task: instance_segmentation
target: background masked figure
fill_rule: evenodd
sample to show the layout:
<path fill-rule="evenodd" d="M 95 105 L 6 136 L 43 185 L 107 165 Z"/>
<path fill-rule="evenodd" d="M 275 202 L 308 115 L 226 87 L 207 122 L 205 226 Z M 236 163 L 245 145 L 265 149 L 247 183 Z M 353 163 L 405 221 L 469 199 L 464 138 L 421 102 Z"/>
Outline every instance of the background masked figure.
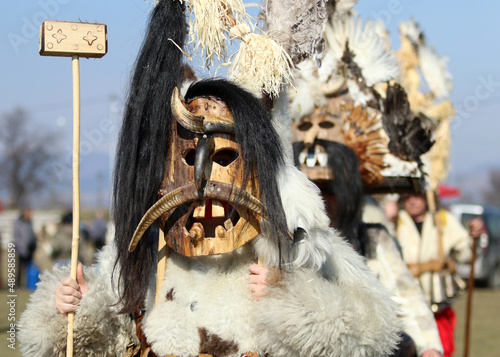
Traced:
<path fill-rule="evenodd" d="M 382 225 L 378 224 L 368 224 L 361 221 L 361 212 L 363 201 L 363 187 L 356 154 L 349 147 L 334 141 L 314 141 L 314 145 L 323 145 L 328 165 L 320 171 L 330 170 L 329 175 L 320 180 L 321 174 L 312 175 L 316 178 L 315 182 L 321 190 L 333 226 L 340 231 L 357 251 L 367 259 L 367 265 L 377 276 L 381 282 L 395 294 L 395 300 L 400 304 L 402 311 L 400 317 L 404 323 L 404 331 L 415 341 L 417 356 L 431 355 L 432 351 L 442 352 L 439 337 L 434 319 L 420 288 L 408 269 L 395 242 Z M 411 348 L 408 350 L 402 342 L 400 354 L 405 355 L 412 355 Z M 295 156 L 298 164 L 300 150 L 295 150 Z M 304 143 L 295 143 L 294 148 L 302 147 Z M 308 168 L 308 174 L 315 168 Z"/>
<path fill-rule="evenodd" d="M 404 323 L 404 332 L 411 337 L 410 341 L 402 341 L 394 356 L 441 356 L 442 348 L 433 315 L 418 284 L 409 271 L 394 240 L 381 224 L 368 224 L 361 221 L 364 190 L 381 190 L 412 189 L 412 180 L 407 169 L 416 162 L 409 162 L 409 158 L 418 159 L 420 152 L 400 144 L 411 144 L 416 137 L 388 135 L 403 132 L 414 125 L 413 134 L 418 133 L 422 143 L 429 144 L 428 137 L 409 109 L 404 91 L 397 84 L 381 85 L 382 91 L 375 85 L 394 78 L 397 73 L 396 63 L 385 43 L 373 30 L 374 23 L 365 22 L 347 13 L 343 18 L 332 16 L 325 30 L 328 46 L 322 68 L 315 69 L 310 60 L 299 65 L 297 91 L 289 106 L 294 116 L 292 127 L 292 139 L 296 166 L 318 185 L 325 201 L 332 224 L 366 260 L 367 265 L 394 295 L 394 300 L 402 307 L 399 316 Z M 395 129 L 394 124 L 410 120 L 411 124 L 403 124 L 404 130 L 392 130 L 389 134 L 387 129 Z"/>
<path fill-rule="evenodd" d="M 271 115 L 255 97 L 236 85 L 224 80 L 207 80 L 195 83 L 182 95 L 179 90 L 183 77 L 180 52 L 173 42 L 183 45 L 185 32 L 184 5 L 176 1 L 160 1 L 153 11 L 148 33 L 137 61 L 119 142 L 115 172 L 113 218 L 116 229 L 114 242 L 100 253 L 96 264 L 88 268 L 79 267 L 76 282 L 68 278 L 69 268 L 55 268 L 52 274 L 45 274 L 20 322 L 19 338 L 23 356 L 64 356 L 66 345 L 66 312 L 75 311 L 75 356 L 125 356 L 196 356 L 202 354 L 216 356 L 376 356 L 389 354 L 396 345 L 400 326 L 395 314 L 397 309 L 388 292 L 367 269 L 360 256 L 331 229 L 318 189 L 292 165 L 285 164 L 279 138 L 271 124 Z M 257 271 L 257 262 L 268 268 L 267 286 L 257 300 L 252 295 L 251 272 Z M 169 252 L 165 271 L 158 270 L 157 256 L 165 255 Z"/>
<path fill-rule="evenodd" d="M 316 146 L 319 142 L 324 146 L 327 159 L 330 179 L 319 179 L 320 175 L 312 175 L 316 177 L 315 182 L 321 190 L 332 225 L 342 233 L 350 244 L 365 258 L 368 266 L 388 289 L 395 294 L 395 299 L 400 305 L 402 312 L 400 317 L 404 323 L 404 330 L 415 343 L 417 356 L 428 356 L 434 353 L 442 353 L 442 349 L 433 315 L 426 302 L 418 283 L 411 274 L 402 258 L 400 250 L 393 239 L 387 232 L 384 226 L 379 224 L 363 223 L 361 219 L 363 200 L 363 187 L 356 154 L 348 147 L 343 144 L 333 141 L 329 142 L 315 141 Z M 397 355 L 406 356 L 415 356 L 415 351 L 411 346 L 411 341 L 402 341 Z M 298 162 L 300 150 L 294 151 Z M 296 143 L 295 148 L 300 148 L 303 143 Z M 315 169 L 309 168 L 308 173 Z"/>

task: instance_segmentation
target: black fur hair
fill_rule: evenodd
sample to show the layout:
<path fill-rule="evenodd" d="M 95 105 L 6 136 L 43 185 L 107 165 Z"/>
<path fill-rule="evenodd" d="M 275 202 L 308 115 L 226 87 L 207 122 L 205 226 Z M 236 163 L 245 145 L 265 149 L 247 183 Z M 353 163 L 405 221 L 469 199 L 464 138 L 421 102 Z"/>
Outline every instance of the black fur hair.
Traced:
<path fill-rule="evenodd" d="M 323 182 L 319 185 L 323 192 L 335 196 L 337 200 L 337 205 L 338 209 L 333 222 L 334 227 L 342 232 L 345 237 L 356 247 L 355 240 L 357 236 L 357 228 L 360 221 L 363 195 L 363 187 L 357 157 L 354 151 L 346 145 L 337 142 L 322 140 L 316 140 L 314 145 L 318 144 L 324 147 L 328 155 L 328 165 L 333 171 L 334 179 Z M 304 149 L 304 142 L 297 142 L 293 144 L 295 165 L 299 166 L 298 157 L 299 153 Z"/>
<path fill-rule="evenodd" d="M 192 84 L 184 97 L 188 103 L 191 98 L 202 96 L 211 96 L 219 98 L 226 103 L 233 116 L 235 124 L 235 133 L 236 141 L 240 144 L 245 164 L 244 171 L 244 186 L 247 181 L 251 172 L 255 170 L 258 178 L 262 201 L 266 209 L 266 217 L 269 222 L 270 236 L 275 239 L 281 255 L 280 262 L 286 262 L 289 257 L 290 241 L 287 231 L 286 219 L 282 204 L 276 179 L 279 168 L 283 163 L 283 152 L 278 135 L 272 126 L 270 113 L 255 96 L 238 86 L 226 80 L 218 79 L 214 80 L 204 80 Z"/>
<path fill-rule="evenodd" d="M 130 87 L 117 149 L 114 178 L 113 217 L 116 229 L 115 242 L 117 249 L 117 260 L 120 264 L 119 277 L 119 286 L 127 286 L 119 293 L 123 304 L 122 312 L 132 312 L 143 304 L 149 279 L 154 262 L 155 253 L 152 247 L 156 244 L 156 240 L 146 233 L 134 252 L 128 253 L 129 242 L 137 225 L 145 212 L 158 198 L 157 194 L 163 178 L 164 164 L 170 135 L 169 131 L 171 118 L 170 98 L 174 87 L 178 85 L 182 71 L 182 54 L 172 41 L 182 47 L 185 41 L 186 31 L 184 12 L 184 5 L 177 1 L 159 1 L 152 12 L 147 33 L 137 60 Z"/>

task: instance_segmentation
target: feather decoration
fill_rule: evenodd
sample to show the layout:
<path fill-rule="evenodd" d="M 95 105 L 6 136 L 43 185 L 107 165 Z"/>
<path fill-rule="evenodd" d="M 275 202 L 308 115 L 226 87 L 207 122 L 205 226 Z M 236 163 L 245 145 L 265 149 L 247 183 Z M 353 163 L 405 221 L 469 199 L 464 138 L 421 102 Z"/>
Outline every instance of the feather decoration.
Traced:
<path fill-rule="evenodd" d="M 367 186 L 372 187 L 383 184 L 385 179 L 381 172 L 387 167 L 384 161 L 384 157 L 388 152 L 388 138 L 383 132 L 380 116 L 380 112 L 376 111 L 371 108 L 364 108 L 359 105 L 347 111 L 344 116 L 343 132 L 346 145 L 352 148 L 358 157 L 360 170 L 363 181 Z"/>
<path fill-rule="evenodd" d="M 353 8 L 357 3 L 357 0 L 336 0 L 335 2 L 334 0 L 335 6 L 335 10 L 336 12 L 341 14 L 351 12 Z"/>
<path fill-rule="evenodd" d="M 429 118 L 422 114 L 415 116 L 411 110 L 406 93 L 399 84 L 388 86 L 382 116 L 382 120 L 385 131 L 390 139 L 388 147 L 392 153 L 403 160 L 420 162 L 420 156 L 429 150 L 433 144 L 431 137 L 433 125 Z"/>
<path fill-rule="evenodd" d="M 353 7 L 357 4 L 357 0 L 328 0 L 326 6 L 327 10 L 328 18 L 342 18 L 352 16 L 354 12 Z"/>
<path fill-rule="evenodd" d="M 350 16 L 343 19 L 333 19 L 325 26 L 325 35 L 329 46 L 339 61 L 345 55 L 346 45 L 352 54 L 352 59 L 360 69 L 361 75 L 367 86 L 372 86 L 379 82 L 386 81 L 397 78 L 399 71 L 394 55 L 386 46 L 385 40 L 377 35 L 377 33 L 371 29 L 375 26 L 369 19 L 364 26 L 363 21 L 361 17 Z"/>
<path fill-rule="evenodd" d="M 418 54 L 420 62 L 420 66 L 423 76 L 431 91 L 436 98 L 448 97 L 452 90 L 452 77 L 448 69 L 447 63 L 449 59 L 447 56 L 439 56 L 432 46 L 420 46 L 418 50 Z"/>
<path fill-rule="evenodd" d="M 294 88 L 290 88 L 290 96 L 291 100 L 290 109 L 290 114 L 293 120 L 299 120 L 306 116 L 311 115 L 315 107 L 321 107 L 326 105 L 326 97 L 335 95 L 346 87 L 346 79 L 338 70 L 338 61 L 331 50 L 327 49 L 322 61 L 322 66 L 318 68 L 313 60 L 307 59 L 295 66 L 294 75 Z"/>
<path fill-rule="evenodd" d="M 411 17 L 409 21 L 400 23 L 399 28 L 400 35 L 407 39 L 416 47 L 421 43 L 425 42 L 425 38 L 422 30 L 419 25 Z"/>
<path fill-rule="evenodd" d="M 447 66 L 448 56 L 439 56 L 434 48 L 428 44 L 422 30 L 414 20 L 411 19 L 407 22 L 401 23 L 399 27 L 401 40 L 401 47 L 398 53 L 402 69 L 402 83 L 410 97 L 410 101 L 415 109 L 424 112 L 427 107 L 433 104 L 434 100 L 439 98 L 448 97 L 452 89 L 452 77 Z M 421 73 L 430 91 L 424 95 L 420 93 Z"/>
<path fill-rule="evenodd" d="M 311 115 L 320 108 L 326 109 L 325 101 L 347 88 L 348 94 L 353 102 L 344 106 L 342 117 L 342 135 L 346 145 L 353 149 L 358 158 L 360 171 L 365 187 L 382 187 L 389 182 L 386 178 L 421 177 L 418 160 L 421 153 L 429 150 L 429 146 L 431 121 L 423 117 L 412 115 L 405 92 L 399 87 L 405 97 L 395 100 L 394 88 L 389 88 L 388 81 L 397 78 L 399 70 L 396 60 L 392 52 L 383 23 L 369 20 L 363 25 L 363 20 L 348 13 L 342 15 L 334 14 L 325 27 L 325 33 L 327 40 L 327 50 L 323 59 L 323 67 L 316 69 L 313 61 L 307 60 L 299 64 L 295 73 L 297 91 L 292 97 L 290 108 L 293 120 L 301 120 L 304 116 Z M 390 127 L 386 129 L 383 120 L 384 113 L 386 119 L 395 120 Z M 408 41 L 410 49 L 414 52 L 414 46 Z M 420 147 L 419 139 L 424 143 L 424 147 Z"/>
<path fill-rule="evenodd" d="M 308 59 L 297 65 L 294 74 L 294 87 L 296 88 L 290 90 L 291 94 L 290 115 L 293 120 L 298 121 L 304 117 L 312 114 L 315 107 L 321 107 L 326 106 L 326 99 L 321 89 L 323 82 L 319 77 L 318 70 L 313 60 Z"/>

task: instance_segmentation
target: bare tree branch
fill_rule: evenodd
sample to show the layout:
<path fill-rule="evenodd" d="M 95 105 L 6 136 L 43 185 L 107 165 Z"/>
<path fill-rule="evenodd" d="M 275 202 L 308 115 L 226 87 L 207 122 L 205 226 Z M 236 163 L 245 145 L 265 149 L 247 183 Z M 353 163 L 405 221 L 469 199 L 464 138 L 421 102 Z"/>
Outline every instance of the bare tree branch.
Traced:
<path fill-rule="evenodd" d="M 3 113 L 0 123 L 0 181 L 9 191 L 9 206 L 18 207 L 29 203 L 32 197 L 45 189 L 54 177 L 54 173 L 50 165 L 57 156 L 59 137 L 58 132 L 52 132 L 36 126 L 23 108 L 16 108 L 11 112 Z"/>

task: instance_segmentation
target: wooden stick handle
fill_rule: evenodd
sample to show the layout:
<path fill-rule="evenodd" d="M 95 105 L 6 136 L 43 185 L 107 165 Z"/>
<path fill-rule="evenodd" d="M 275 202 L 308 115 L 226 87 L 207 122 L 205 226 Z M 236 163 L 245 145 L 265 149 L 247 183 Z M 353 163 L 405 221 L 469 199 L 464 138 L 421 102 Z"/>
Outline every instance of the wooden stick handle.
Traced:
<path fill-rule="evenodd" d="M 79 63 L 79 57 L 73 54 L 72 59 L 73 87 L 73 142 L 72 165 L 73 206 L 72 237 L 71 266 L 70 277 L 76 281 L 78 258 L 79 234 L 80 208 L 79 169 L 79 157 L 80 135 L 80 86 Z M 67 348 L 66 357 L 73 357 L 73 338 L 74 312 L 68 313 L 68 325 Z"/>
<path fill-rule="evenodd" d="M 478 239 L 473 239 L 472 258 L 470 264 L 470 272 L 468 282 L 467 302 L 466 307 L 466 322 L 464 336 L 464 357 L 468 357 L 469 344 L 470 322 L 471 318 L 472 302 L 472 295 L 474 288 L 474 267 L 476 258 L 477 242 Z"/>
<path fill-rule="evenodd" d="M 169 254 L 169 247 L 166 243 L 164 236 L 164 231 L 160 226 L 159 230 L 158 249 L 157 275 L 156 282 L 156 287 L 155 306 L 157 305 L 160 298 L 159 294 L 160 294 L 164 278 L 167 265 L 167 261 Z"/>
<path fill-rule="evenodd" d="M 434 214 L 436 211 L 435 190 L 427 190 L 426 193 L 428 210 L 432 213 Z"/>

